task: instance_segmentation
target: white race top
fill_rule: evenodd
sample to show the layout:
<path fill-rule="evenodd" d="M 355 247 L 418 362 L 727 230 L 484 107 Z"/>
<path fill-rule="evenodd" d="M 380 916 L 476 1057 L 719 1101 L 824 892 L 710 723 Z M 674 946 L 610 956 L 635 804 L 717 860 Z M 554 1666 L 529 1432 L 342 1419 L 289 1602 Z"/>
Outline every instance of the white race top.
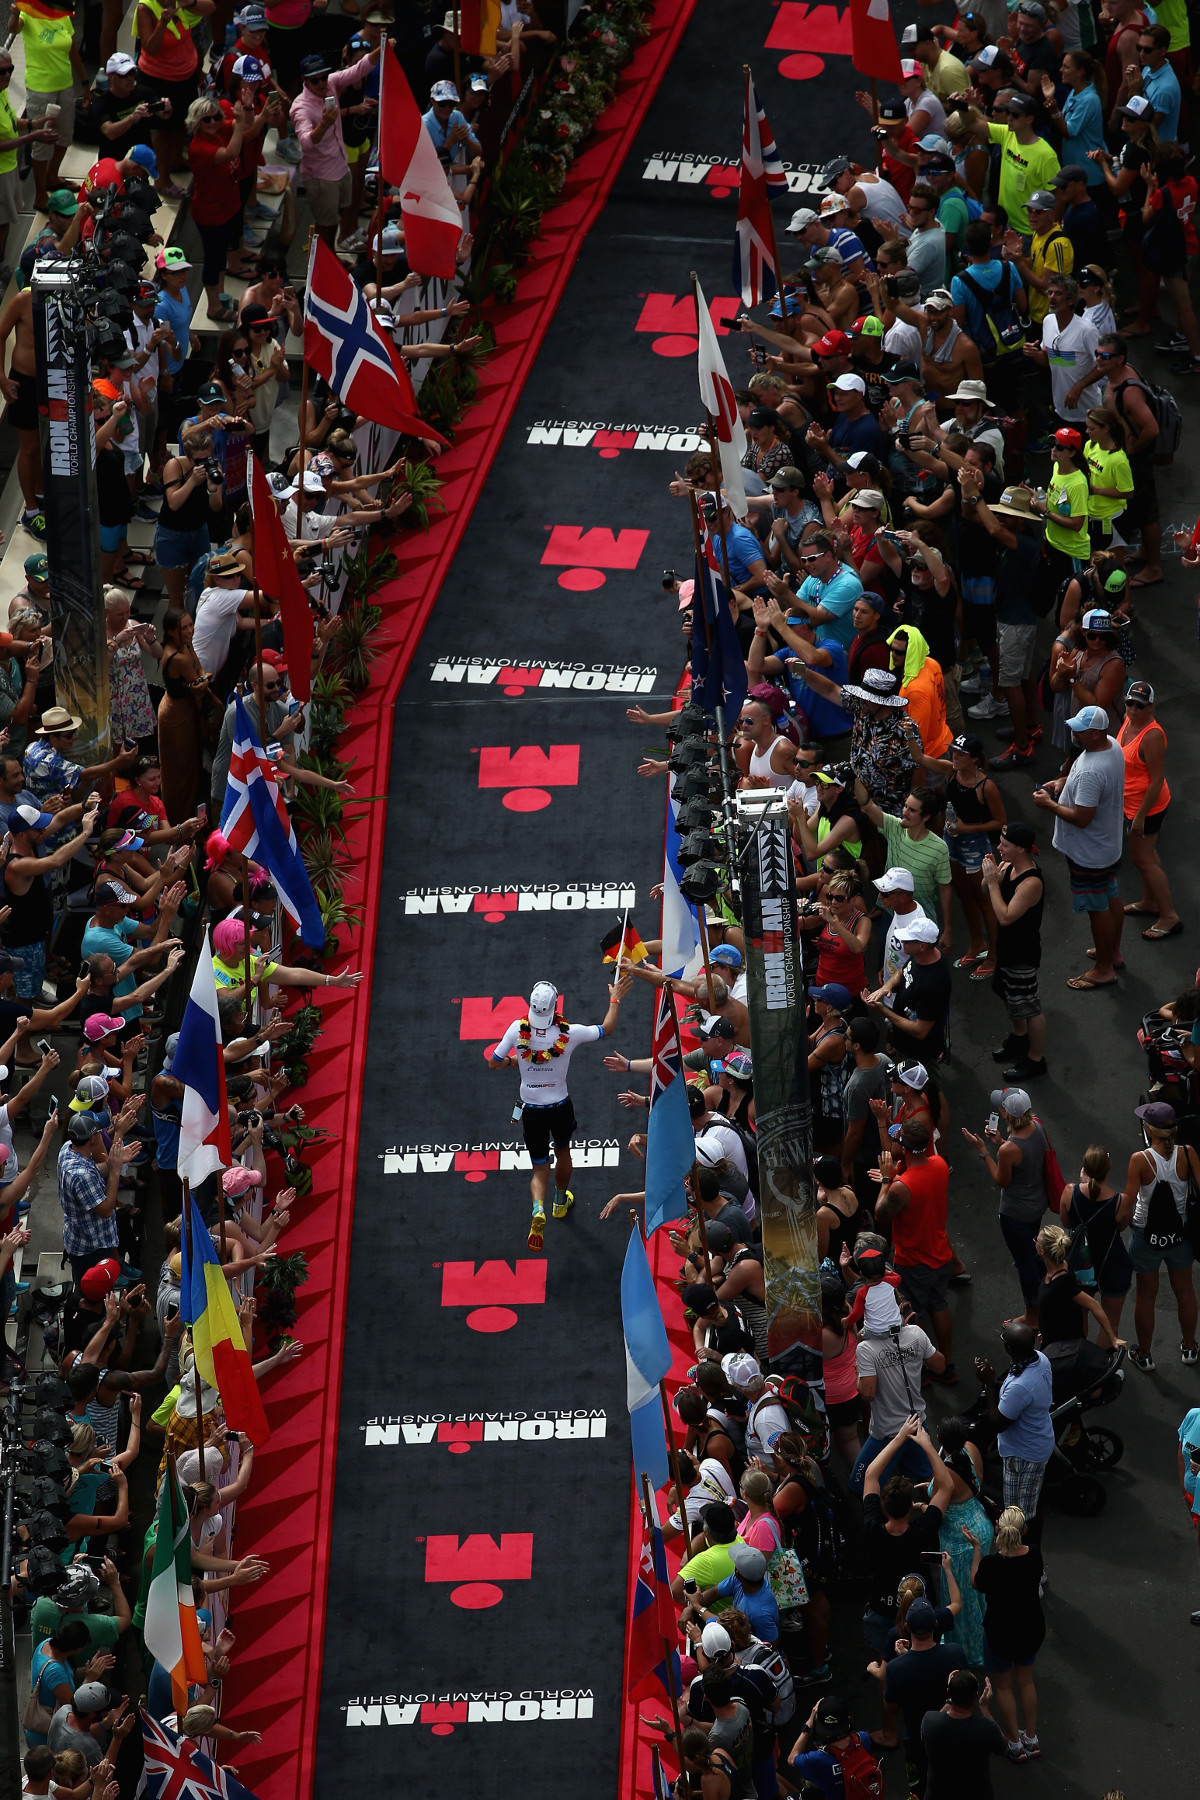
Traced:
<path fill-rule="evenodd" d="M 535 1063 L 530 1060 L 530 1053 L 552 1046 L 558 1037 L 558 1028 L 552 1024 L 546 1027 L 531 1026 L 528 1050 L 517 1045 L 520 1020 L 513 1020 L 493 1051 L 493 1060 L 500 1061 L 511 1055 L 518 1059 L 521 1073 L 520 1098 L 523 1103 L 543 1107 L 557 1105 L 568 1098 L 567 1069 L 573 1051 L 581 1044 L 599 1041 L 605 1035 L 602 1026 L 569 1024 L 568 1042 L 560 1055 L 545 1063 Z"/>

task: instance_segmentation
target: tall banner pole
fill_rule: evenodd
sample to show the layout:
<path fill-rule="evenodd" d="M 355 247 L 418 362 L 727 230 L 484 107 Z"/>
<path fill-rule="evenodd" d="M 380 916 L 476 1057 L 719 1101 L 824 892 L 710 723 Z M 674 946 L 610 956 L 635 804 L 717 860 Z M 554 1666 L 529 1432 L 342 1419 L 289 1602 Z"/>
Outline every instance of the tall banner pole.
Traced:
<path fill-rule="evenodd" d="M 41 461 L 45 515 L 56 699 L 82 722 L 73 754 L 84 764 L 106 761 L 110 754 L 109 658 L 99 554 L 95 468 L 96 451 L 91 400 L 91 371 L 85 311 L 77 295 L 77 276 L 67 265 L 37 262 L 31 284 Z"/>
<path fill-rule="evenodd" d="M 820 1286 L 812 1157 L 812 1111 L 808 1077 L 805 987 L 798 934 L 790 832 L 784 803 L 759 791 L 739 797 L 738 859 L 741 870 L 747 977 L 747 1003 L 754 1070 L 757 1151 L 760 1177 L 759 1203 L 765 1267 L 769 1362 L 773 1372 L 798 1375 L 819 1390 L 822 1382 Z"/>

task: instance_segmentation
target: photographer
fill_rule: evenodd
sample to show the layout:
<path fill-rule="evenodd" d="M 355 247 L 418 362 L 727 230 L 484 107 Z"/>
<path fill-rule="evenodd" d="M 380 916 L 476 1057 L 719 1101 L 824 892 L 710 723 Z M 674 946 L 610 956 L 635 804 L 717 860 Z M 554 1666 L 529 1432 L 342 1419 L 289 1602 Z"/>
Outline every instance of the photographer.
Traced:
<path fill-rule="evenodd" d="M 163 471 L 164 500 L 155 534 L 155 557 L 162 571 L 171 606 L 182 608 L 187 575 L 196 561 L 209 553 L 211 542 L 210 526 L 220 519 L 224 502 L 222 470 L 213 455 L 214 441 L 210 430 L 193 431 L 179 455 L 168 460 Z"/>
<path fill-rule="evenodd" d="M 185 118 L 198 90 L 199 54 L 190 26 L 196 15 L 207 16 L 215 12 L 215 0 L 190 0 L 190 9 L 185 13 L 176 0 L 138 0 L 134 20 L 134 36 L 139 46 L 138 67 L 144 86 L 159 104 L 152 140 L 160 171 L 159 194 L 165 200 L 180 200 L 185 195 L 171 180 L 172 171 L 183 161 L 185 152 Z"/>

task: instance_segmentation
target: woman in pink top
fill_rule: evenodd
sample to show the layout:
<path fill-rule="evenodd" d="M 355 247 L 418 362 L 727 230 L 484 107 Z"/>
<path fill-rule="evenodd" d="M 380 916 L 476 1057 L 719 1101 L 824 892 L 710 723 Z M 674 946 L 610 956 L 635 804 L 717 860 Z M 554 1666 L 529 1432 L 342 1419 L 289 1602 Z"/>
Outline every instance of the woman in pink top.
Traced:
<path fill-rule="evenodd" d="M 193 0 L 189 7 L 180 7 L 175 0 L 138 0 L 135 13 L 135 33 L 140 47 L 137 64 L 144 86 L 151 91 L 156 106 L 155 125 L 151 134 L 159 172 L 158 193 L 165 199 L 183 198 L 183 192 L 171 181 L 172 170 L 185 163 L 185 122 L 188 109 L 197 96 L 199 59 L 191 28 L 215 10 L 216 0 Z"/>
<path fill-rule="evenodd" d="M 853 1469 L 860 1447 L 858 1428 L 863 1407 L 857 1390 L 857 1374 L 855 1365 L 856 1333 L 845 1321 L 847 1299 L 845 1294 L 834 1291 L 832 1282 L 822 1283 L 822 1347 L 826 1409 L 834 1439 L 849 1466 Z"/>
<path fill-rule="evenodd" d="M 782 1536 L 772 1503 L 773 1484 L 768 1475 L 761 1470 L 751 1468 L 744 1473 L 739 1484 L 739 1491 L 749 1510 L 740 1525 L 738 1534 L 745 1543 L 759 1550 L 766 1558 L 782 1547 Z"/>

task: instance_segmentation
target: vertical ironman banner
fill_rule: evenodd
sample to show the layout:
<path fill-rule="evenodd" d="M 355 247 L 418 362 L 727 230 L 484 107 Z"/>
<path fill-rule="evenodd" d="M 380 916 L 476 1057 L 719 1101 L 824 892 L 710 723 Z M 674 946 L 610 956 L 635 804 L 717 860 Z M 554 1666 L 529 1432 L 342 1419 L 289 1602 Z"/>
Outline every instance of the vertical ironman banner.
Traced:
<path fill-rule="evenodd" d="M 38 263 L 32 279 L 33 323 L 37 363 L 40 440 L 57 700 L 83 722 L 71 755 L 83 765 L 106 759 L 109 754 L 110 708 L 107 637 L 100 569 L 90 366 L 84 312 L 74 293 L 74 278 L 63 265 Z"/>
<path fill-rule="evenodd" d="M 747 997 L 753 1065 L 770 1364 L 773 1372 L 797 1374 L 811 1383 L 822 1380 L 815 1192 L 812 1171 L 812 1117 L 807 1064 L 806 1002 L 801 952 L 798 940 L 794 877 L 786 810 L 773 798 L 763 811 L 761 796 L 739 797 L 743 916 L 747 953 Z"/>

